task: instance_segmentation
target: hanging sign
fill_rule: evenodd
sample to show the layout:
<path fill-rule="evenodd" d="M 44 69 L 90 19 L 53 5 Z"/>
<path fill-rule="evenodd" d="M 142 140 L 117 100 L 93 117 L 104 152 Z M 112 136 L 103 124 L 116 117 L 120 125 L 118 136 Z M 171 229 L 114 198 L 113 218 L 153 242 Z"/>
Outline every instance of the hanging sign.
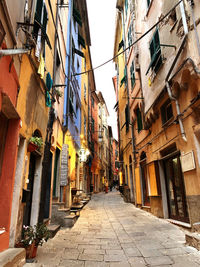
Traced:
<path fill-rule="evenodd" d="M 62 148 L 61 161 L 60 179 L 60 184 L 61 186 L 65 186 L 67 185 L 68 169 L 68 153 L 69 155 L 68 149 L 69 149 L 67 144 L 63 144 Z"/>

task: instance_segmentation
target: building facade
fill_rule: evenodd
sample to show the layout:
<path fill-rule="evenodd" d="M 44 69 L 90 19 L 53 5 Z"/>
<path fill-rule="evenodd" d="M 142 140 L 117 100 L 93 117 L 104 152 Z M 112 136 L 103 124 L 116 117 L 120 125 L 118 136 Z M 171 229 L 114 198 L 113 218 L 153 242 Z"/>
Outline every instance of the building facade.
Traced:
<path fill-rule="evenodd" d="M 133 146 L 132 159 L 134 163 L 133 184 L 135 192 L 135 204 L 159 217 L 168 218 L 177 222 L 186 223 L 188 227 L 199 221 L 198 205 L 199 193 L 199 175 L 198 120 L 199 76 L 199 22 L 197 18 L 199 7 L 198 1 L 182 1 L 176 4 L 172 1 L 163 2 L 159 4 L 155 1 L 145 1 L 141 2 L 135 1 L 118 1 L 119 6 L 123 7 L 124 14 L 133 7 L 134 21 L 134 28 L 133 37 L 129 44 L 128 48 L 136 51 L 130 61 L 134 60 L 135 82 L 133 103 L 129 103 L 132 118 L 133 132 L 131 137 Z M 131 75 L 132 68 L 126 76 L 130 83 L 133 79 Z M 123 110 L 119 104 L 119 113 Z M 139 42 L 133 42 L 140 38 Z M 130 66 L 128 60 L 126 66 Z M 137 97 L 142 99 L 136 101 Z"/>

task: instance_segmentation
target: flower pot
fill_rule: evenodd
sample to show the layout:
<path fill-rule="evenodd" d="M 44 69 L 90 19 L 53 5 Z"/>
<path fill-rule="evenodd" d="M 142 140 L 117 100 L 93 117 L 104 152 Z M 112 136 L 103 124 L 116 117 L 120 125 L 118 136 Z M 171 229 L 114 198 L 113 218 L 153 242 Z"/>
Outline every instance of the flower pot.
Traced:
<path fill-rule="evenodd" d="M 26 258 L 29 259 L 35 258 L 37 254 L 37 248 L 39 247 L 35 246 L 35 243 L 32 243 L 31 245 L 25 248 L 26 250 Z"/>
<path fill-rule="evenodd" d="M 32 152 L 38 149 L 38 146 L 35 144 L 31 142 L 29 142 L 27 150 L 28 152 Z"/>

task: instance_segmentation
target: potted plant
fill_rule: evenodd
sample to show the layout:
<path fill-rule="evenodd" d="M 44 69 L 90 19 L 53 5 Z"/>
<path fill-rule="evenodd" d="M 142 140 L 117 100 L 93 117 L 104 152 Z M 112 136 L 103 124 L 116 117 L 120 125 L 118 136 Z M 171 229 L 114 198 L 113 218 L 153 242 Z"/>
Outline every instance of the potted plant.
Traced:
<path fill-rule="evenodd" d="M 33 258 L 33 254 L 34 246 L 34 228 L 31 226 L 27 226 L 23 225 L 22 232 L 22 237 L 20 241 L 14 246 L 19 247 L 25 248 L 26 252 L 26 258 Z"/>
<path fill-rule="evenodd" d="M 39 223 L 34 226 L 35 227 L 29 226 L 25 226 L 24 224 L 22 231 L 22 237 L 20 241 L 16 244 L 16 247 L 22 247 L 26 249 L 26 258 L 28 259 L 35 258 L 37 253 L 37 250 L 38 246 L 42 246 L 45 241 L 46 243 L 48 239 L 51 238 L 51 234 L 47 227 L 44 223 Z"/>
<path fill-rule="evenodd" d="M 51 236 L 51 234 L 46 225 L 47 224 L 42 223 L 38 223 L 38 224 L 34 226 L 34 234 L 35 246 L 40 246 L 38 245 L 42 246 L 45 241 L 46 243 Z"/>
<path fill-rule="evenodd" d="M 58 102 L 59 102 L 59 98 L 63 96 L 63 92 L 59 91 L 61 90 L 55 89 L 55 95 Z"/>
<path fill-rule="evenodd" d="M 42 148 L 43 142 L 43 141 L 41 137 L 32 136 L 29 140 L 28 148 L 28 152 L 32 152 L 36 150 L 40 150 L 41 146 Z"/>

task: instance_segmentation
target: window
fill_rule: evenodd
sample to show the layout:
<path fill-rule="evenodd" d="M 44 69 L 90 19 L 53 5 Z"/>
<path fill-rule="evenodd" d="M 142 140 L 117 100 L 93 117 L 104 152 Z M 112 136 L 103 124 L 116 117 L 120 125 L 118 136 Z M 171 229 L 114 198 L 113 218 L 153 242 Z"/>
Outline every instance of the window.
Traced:
<path fill-rule="evenodd" d="M 92 126 L 92 131 L 94 134 L 95 122 L 93 118 L 92 117 L 92 123 L 91 128 Z"/>
<path fill-rule="evenodd" d="M 173 117 L 173 112 L 172 105 L 170 99 L 168 99 L 161 107 L 161 114 L 162 124 L 164 124 Z"/>
<path fill-rule="evenodd" d="M 98 114 L 100 118 L 101 116 L 101 106 L 99 106 Z"/>
<path fill-rule="evenodd" d="M 132 34 L 132 25 L 130 25 L 128 32 L 128 46 L 129 46 L 133 43 Z M 129 49 L 130 49 L 130 48 L 129 47 Z"/>
<path fill-rule="evenodd" d="M 131 88 L 133 91 L 133 89 L 135 85 L 135 75 L 134 66 L 134 62 L 133 60 L 130 68 L 131 80 Z"/>
<path fill-rule="evenodd" d="M 125 110 L 125 118 L 126 132 L 130 131 L 129 130 L 129 124 L 130 120 L 129 107 L 127 103 Z"/>
<path fill-rule="evenodd" d="M 60 59 L 59 54 L 57 49 L 56 54 L 56 67 L 59 68 L 61 62 Z"/>
<path fill-rule="evenodd" d="M 37 0 L 35 15 L 34 20 L 33 35 L 35 39 L 36 39 L 40 37 L 41 39 L 41 49 L 37 49 L 36 54 L 38 58 L 41 51 L 43 51 L 43 55 L 45 58 L 45 41 L 47 42 L 48 46 L 52 49 L 49 38 L 48 37 L 46 33 L 48 17 L 47 9 L 45 4 L 43 0 Z"/>
<path fill-rule="evenodd" d="M 125 85 L 126 86 L 127 79 L 127 75 L 125 74 L 127 74 L 126 70 L 126 66 L 124 69 L 124 75 L 122 79 L 121 78 L 120 88 L 124 83 Z"/>
<path fill-rule="evenodd" d="M 72 116 L 74 112 L 74 116 L 75 115 L 74 106 L 74 94 L 71 86 L 70 85 L 69 99 L 69 112 Z"/>
<path fill-rule="evenodd" d="M 138 133 L 143 129 L 143 125 L 142 120 L 141 112 L 139 108 L 136 109 L 137 123 Z"/>
<path fill-rule="evenodd" d="M 151 1 L 151 0 L 147 0 L 147 5 L 149 8 Z"/>
<path fill-rule="evenodd" d="M 94 107 L 94 99 L 95 98 L 91 97 L 91 102 L 93 109 Z"/>
<path fill-rule="evenodd" d="M 150 48 L 151 61 L 147 71 L 146 74 L 147 75 L 150 69 L 150 68 L 156 73 L 157 73 L 159 69 L 162 64 L 162 60 L 161 51 L 159 35 L 158 29 L 157 29 L 154 34 L 152 40 L 151 39 L 149 50 Z"/>
<path fill-rule="evenodd" d="M 126 15 L 127 17 L 128 5 L 128 0 L 125 0 L 125 9 Z"/>

